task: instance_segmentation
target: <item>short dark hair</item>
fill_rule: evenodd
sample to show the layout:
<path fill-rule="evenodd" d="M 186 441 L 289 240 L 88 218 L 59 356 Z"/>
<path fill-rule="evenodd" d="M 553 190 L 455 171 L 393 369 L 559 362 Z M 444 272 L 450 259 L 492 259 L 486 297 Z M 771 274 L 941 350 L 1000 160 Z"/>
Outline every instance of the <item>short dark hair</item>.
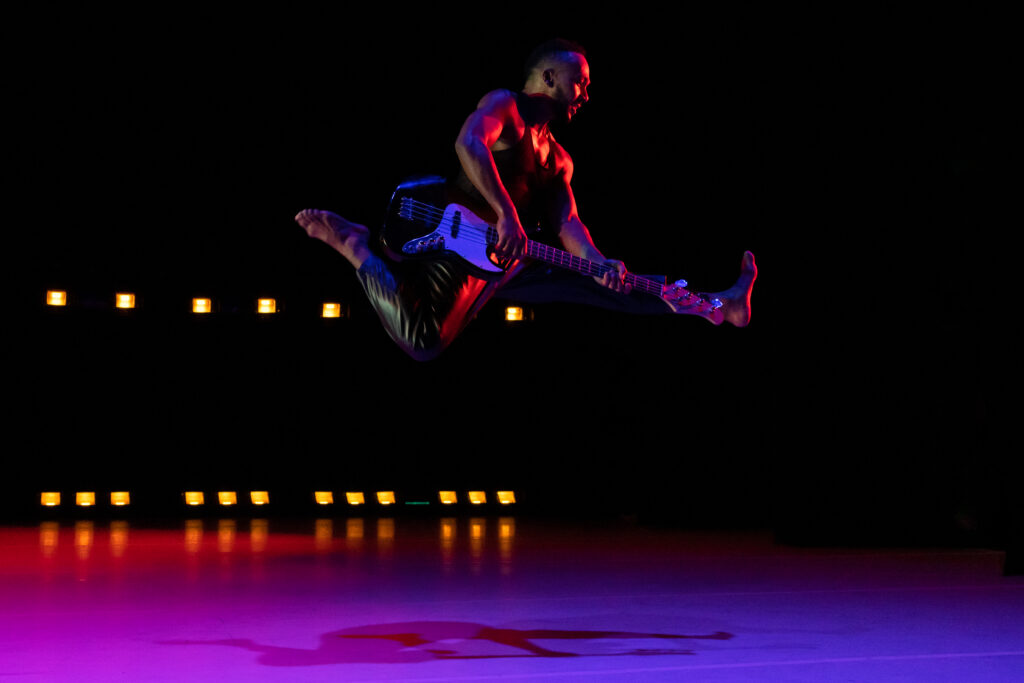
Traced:
<path fill-rule="evenodd" d="M 562 53 L 578 53 L 586 58 L 586 50 L 579 44 L 573 41 L 562 38 L 555 38 L 546 41 L 534 48 L 525 61 L 524 65 L 523 76 L 524 80 L 528 79 L 533 70 L 545 59 L 551 56 Z"/>

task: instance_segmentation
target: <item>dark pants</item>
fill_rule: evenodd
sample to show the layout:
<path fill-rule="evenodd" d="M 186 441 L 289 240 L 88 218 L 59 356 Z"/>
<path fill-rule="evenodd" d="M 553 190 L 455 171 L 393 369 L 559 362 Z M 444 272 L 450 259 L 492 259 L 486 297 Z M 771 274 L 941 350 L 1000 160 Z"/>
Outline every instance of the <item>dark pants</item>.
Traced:
<path fill-rule="evenodd" d="M 635 314 L 665 314 L 671 310 L 660 298 L 642 293 L 621 294 L 602 286 L 590 277 L 539 262 L 519 263 L 498 279 L 486 280 L 474 276 L 468 267 L 454 257 L 426 261 L 390 263 L 375 256 L 366 261 L 357 272 L 358 278 L 389 335 L 404 351 L 416 360 L 429 360 L 437 357 L 458 335 L 490 298 L 506 299 L 524 303 L 575 303 Z"/>

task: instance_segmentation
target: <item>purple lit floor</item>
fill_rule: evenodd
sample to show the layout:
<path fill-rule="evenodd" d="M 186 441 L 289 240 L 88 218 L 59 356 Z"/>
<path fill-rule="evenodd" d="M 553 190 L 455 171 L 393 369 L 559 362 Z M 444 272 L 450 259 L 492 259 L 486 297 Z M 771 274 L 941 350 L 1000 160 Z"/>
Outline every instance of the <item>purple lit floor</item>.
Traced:
<path fill-rule="evenodd" d="M 627 522 L 583 524 L 495 516 L 472 518 L 207 519 L 153 528 L 132 522 L 80 521 L 0 529 L 0 681 L 470 681 L 489 680 L 660 681 L 965 681 L 1024 681 L 1024 578 L 1001 576 L 1001 553 L 976 549 L 801 549 L 776 546 L 767 534 L 698 533 L 644 528 Z"/>

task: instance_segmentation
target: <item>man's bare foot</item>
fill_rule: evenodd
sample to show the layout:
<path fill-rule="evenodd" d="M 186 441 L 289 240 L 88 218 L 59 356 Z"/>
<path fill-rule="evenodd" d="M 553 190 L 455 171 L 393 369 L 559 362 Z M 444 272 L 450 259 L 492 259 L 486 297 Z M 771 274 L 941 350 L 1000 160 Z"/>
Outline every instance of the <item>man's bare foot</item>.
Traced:
<path fill-rule="evenodd" d="M 745 251 L 741 265 L 741 273 L 735 284 L 727 290 L 707 296 L 718 299 L 724 304 L 719 310 L 722 316 L 716 320 L 709 317 L 716 325 L 722 322 L 727 322 L 738 327 L 744 327 L 749 324 L 751 317 L 751 297 L 753 286 L 757 276 L 757 269 L 753 252 Z"/>
<path fill-rule="evenodd" d="M 332 212 L 307 208 L 296 215 L 295 220 L 307 233 L 310 237 L 321 240 L 332 247 L 344 256 L 358 269 L 370 254 L 368 243 L 369 231 L 365 226 L 351 222 Z"/>
<path fill-rule="evenodd" d="M 698 293 L 703 302 L 695 303 L 695 299 L 682 299 L 670 304 L 675 313 L 698 315 L 717 325 L 727 322 L 738 327 L 744 327 L 749 324 L 751 316 L 751 306 L 750 299 L 754 282 L 757 276 L 757 269 L 752 251 L 745 251 L 741 267 L 741 273 L 735 284 L 725 291 L 714 293 Z M 719 300 L 722 305 L 715 309 L 710 309 L 706 302 Z"/>

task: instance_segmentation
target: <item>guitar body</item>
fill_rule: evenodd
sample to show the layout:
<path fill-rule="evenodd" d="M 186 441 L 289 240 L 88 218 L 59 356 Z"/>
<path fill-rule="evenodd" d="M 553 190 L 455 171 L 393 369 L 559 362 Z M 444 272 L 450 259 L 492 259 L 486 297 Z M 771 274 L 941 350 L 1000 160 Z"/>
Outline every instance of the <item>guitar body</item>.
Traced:
<path fill-rule="evenodd" d="M 481 278 L 490 279 L 500 276 L 506 271 L 493 255 L 493 246 L 497 241 L 497 235 L 489 207 L 477 207 L 439 176 L 422 176 L 409 179 L 398 186 L 389 203 L 384 227 L 381 233 L 381 244 L 387 254 L 395 260 L 438 258 L 441 254 L 456 255 Z M 673 310 L 700 314 L 718 324 L 722 323 L 722 301 L 686 290 L 687 283 L 681 279 L 667 286 L 664 278 L 654 278 L 627 273 L 624 280 L 631 288 L 662 298 Z M 526 257 L 599 278 L 611 267 L 607 264 L 588 260 L 539 242 L 527 241 Z"/>
<path fill-rule="evenodd" d="M 504 270 L 492 257 L 492 246 L 497 238 L 491 222 L 483 219 L 490 214 L 476 206 L 469 208 L 470 201 L 439 176 L 422 176 L 406 180 L 397 187 L 389 203 L 384 226 L 380 236 L 382 248 L 394 260 L 425 259 L 435 258 L 444 253 L 456 255 L 480 277 L 493 278 L 504 274 Z"/>

